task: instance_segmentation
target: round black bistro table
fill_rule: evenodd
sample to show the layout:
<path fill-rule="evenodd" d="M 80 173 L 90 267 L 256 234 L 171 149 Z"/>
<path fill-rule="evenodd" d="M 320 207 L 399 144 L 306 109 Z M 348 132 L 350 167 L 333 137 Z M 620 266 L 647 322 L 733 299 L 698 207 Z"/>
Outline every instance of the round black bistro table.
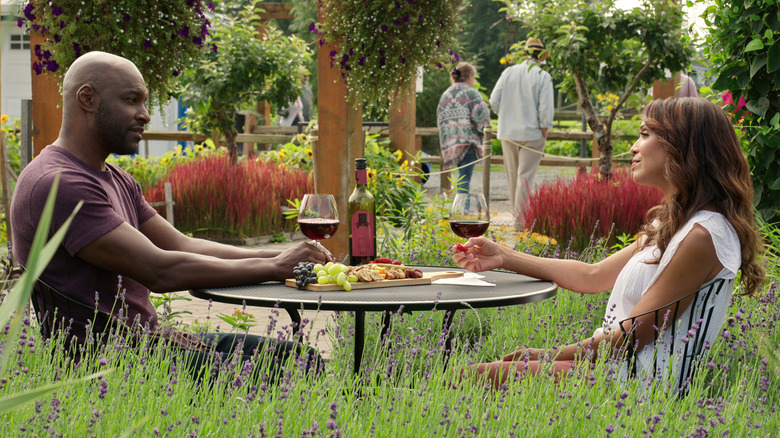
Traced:
<path fill-rule="evenodd" d="M 489 271 L 480 273 L 486 277 L 482 280 L 495 284 L 495 287 L 487 287 L 441 284 L 388 287 L 342 291 L 315 292 L 289 287 L 282 283 L 272 282 L 235 287 L 200 289 L 194 289 L 189 292 L 194 297 L 226 303 L 265 307 L 280 307 L 288 312 L 297 330 L 302 320 L 298 309 L 337 311 L 353 311 L 355 316 L 354 372 L 359 372 L 364 347 L 365 311 L 383 311 L 383 335 L 389 331 L 390 314 L 402 309 L 406 312 L 414 311 L 449 310 L 444 320 L 445 329 L 450 327 L 455 310 L 467 308 L 482 308 L 515 305 L 539 301 L 555 296 L 558 287 L 556 283 L 508 272 Z M 462 270 L 457 268 L 419 267 L 425 272 Z"/>

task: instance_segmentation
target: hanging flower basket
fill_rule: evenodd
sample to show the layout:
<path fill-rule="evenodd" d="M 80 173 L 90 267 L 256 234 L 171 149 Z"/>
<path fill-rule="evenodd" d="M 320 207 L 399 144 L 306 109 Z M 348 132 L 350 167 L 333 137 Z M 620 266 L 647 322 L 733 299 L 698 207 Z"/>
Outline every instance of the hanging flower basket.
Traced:
<path fill-rule="evenodd" d="M 340 49 L 329 52 L 332 67 L 339 68 L 348 88 L 350 100 L 357 105 L 361 100 L 366 108 L 382 107 L 400 91 L 410 89 L 417 76 L 418 68 L 431 69 L 448 69 L 460 59 L 451 49 L 458 31 L 457 18 L 462 4 L 461 0 L 399 0 L 395 1 L 363 0 L 330 0 L 321 2 L 323 20 L 311 25 L 310 30 L 319 35 L 321 46 L 327 43 L 334 43 Z"/>
<path fill-rule="evenodd" d="M 37 59 L 32 67 L 36 74 L 53 73 L 61 82 L 65 71 L 76 58 L 89 51 L 98 50 L 125 57 L 135 63 L 145 79 L 152 106 L 162 108 L 167 102 L 176 77 L 208 49 L 203 43 L 211 25 L 205 13 L 213 7 L 212 3 L 199 0 L 170 0 L 149 2 L 134 0 L 95 1 L 67 0 L 50 1 L 32 0 L 23 5 L 21 10 L 23 17 L 18 20 L 18 27 L 28 27 L 32 33 L 37 33 L 46 38 L 46 42 L 33 48 Z"/>

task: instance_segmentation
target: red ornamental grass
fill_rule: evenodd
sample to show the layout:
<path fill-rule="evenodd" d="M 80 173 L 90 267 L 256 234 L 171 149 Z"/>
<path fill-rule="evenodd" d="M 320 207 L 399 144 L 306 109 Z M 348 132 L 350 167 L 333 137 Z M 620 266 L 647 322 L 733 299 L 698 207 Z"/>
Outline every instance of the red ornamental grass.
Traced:
<path fill-rule="evenodd" d="M 303 194 L 313 191 L 313 182 L 310 174 L 299 169 L 279 167 L 275 164 L 262 161 L 248 160 L 232 166 L 227 156 L 215 155 L 196 161 L 183 164 L 171 170 L 165 180 L 171 183 L 175 204 L 174 211 L 176 227 L 183 232 L 214 239 L 258 236 L 292 229 L 294 224 L 284 219 L 281 210 L 287 199 L 302 198 Z M 145 197 L 151 202 L 164 200 L 164 180 L 146 192 Z"/>
<path fill-rule="evenodd" d="M 597 173 L 580 174 L 569 180 L 561 179 L 539 186 L 529 200 L 529 206 L 526 216 L 526 228 L 534 227 L 534 231 L 557 238 L 560 243 L 573 239 L 573 248 L 582 249 L 587 246 L 597 223 L 599 228 L 595 232 L 595 238 L 608 236 L 613 225 L 612 236 L 624 234 L 632 235 L 638 232 L 648 209 L 660 202 L 662 195 L 661 190 L 638 185 L 632 179 L 628 170 L 624 168 L 617 168 L 610 180 L 601 179 Z"/>

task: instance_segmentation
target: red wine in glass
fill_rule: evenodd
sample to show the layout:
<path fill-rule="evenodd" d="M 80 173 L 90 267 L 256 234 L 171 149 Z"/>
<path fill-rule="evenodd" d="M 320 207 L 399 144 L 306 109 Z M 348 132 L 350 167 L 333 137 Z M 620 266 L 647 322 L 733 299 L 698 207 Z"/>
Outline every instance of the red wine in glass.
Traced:
<path fill-rule="evenodd" d="M 298 222 L 302 234 L 309 238 L 317 241 L 327 239 L 333 236 L 338 228 L 339 222 L 338 220 L 319 218 L 313 218 L 309 219 L 299 219 Z"/>
<path fill-rule="evenodd" d="M 490 224 L 489 215 L 486 202 L 483 194 L 477 193 L 457 193 L 454 199 L 450 211 L 449 223 L 451 228 L 456 235 L 466 239 L 483 235 L 488 229 Z"/>
<path fill-rule="evenodd" d="M 334 196 L 330 194 L 305 194 L 299 208 L 298 217 L 298 224 L 301 231 L 304 235 L 318 242 L 325 239 L 332 237 L 335 233 L 339 225 L 338 211 Z"/>
<path fill-rule="evenodd" d="M 489 227 L 489 221 L 469 220 L 450 220 L 449 223 L 451 228 L 456 235 L 466 239 L 483 235 Z"/>

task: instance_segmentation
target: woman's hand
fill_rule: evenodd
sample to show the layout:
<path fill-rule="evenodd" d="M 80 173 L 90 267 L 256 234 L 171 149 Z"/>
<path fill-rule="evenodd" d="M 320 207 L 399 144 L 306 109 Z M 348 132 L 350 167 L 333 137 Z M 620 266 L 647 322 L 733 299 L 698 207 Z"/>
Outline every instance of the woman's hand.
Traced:
<path fill-rule="evenodd" d="M 473 272 L 478 272 L 490 270 L 503 267 L 504 263 L 502 247 L 494 242 L 484 237 L 471 238 L 465 243 L 466 252 L 456 250 L 452 260 L 461 267 Z"/>

